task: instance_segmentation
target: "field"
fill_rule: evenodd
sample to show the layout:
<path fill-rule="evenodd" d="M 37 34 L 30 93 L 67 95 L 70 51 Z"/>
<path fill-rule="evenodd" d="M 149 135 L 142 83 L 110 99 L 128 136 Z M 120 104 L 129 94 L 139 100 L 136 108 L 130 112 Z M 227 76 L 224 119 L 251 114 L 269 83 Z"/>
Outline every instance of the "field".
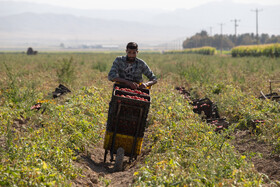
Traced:
<path fill-rule="evenodd" d="M 103 145 L 106 121 L 113 83 L 106 78 L 115 57 L 124 53 L 48 53 L 28 56 L 24 54 L 8 54 L 0 54 L 0 146 L 0 186 L 126 186 L 130 185 L 137 186 L 243 186 L 280 185 L 280 104 L 275 101 L 259 99 L 260 91 L 266 94 L 270 92 L 268 80 L 280 80 L 280 58 L 252 57 L 233 58 L 228 55 L 216 55 L 210 56 L 194 54 L 173 54 L 139 53 L 139 57 L 147 62 L 158 78 L 158 82 L 151 90 L 152 101 L 147 123 L 142 153 L 134 163 L 125 162 L 123 172 L 112 172 L 113 163 L 103 163 L 104 150 Z M 230 123 L 229 127 L 216 132 L 214 126 L 206 123 L 205 116 L 193 112 L 194 107 L 189 99 L 178 91 L 175 87 L 183 87 L 190 94 L 189 98 L 194 99 L 208 98 L 216 104 L 220 115 Z M 53 100 L 52 94 L 60 83 L 72 91 Z M 273 84 L 273 90 L 279 93 L 280 84 Z M 40 110 L 30 108 L 37 103 L 41 103 Z"/>

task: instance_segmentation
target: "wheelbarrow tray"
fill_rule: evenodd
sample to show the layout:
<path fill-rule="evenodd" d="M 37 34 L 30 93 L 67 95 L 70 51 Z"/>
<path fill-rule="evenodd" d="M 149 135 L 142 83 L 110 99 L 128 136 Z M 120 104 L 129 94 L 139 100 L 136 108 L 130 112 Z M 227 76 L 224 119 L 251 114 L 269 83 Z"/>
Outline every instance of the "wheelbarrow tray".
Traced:
<path fill-rule="evenodd" d="M 115 143 L 113 151 L 114 154 L 116 154 L 118 148 L 121 147 L 125 150 L 125 156 L 131 156 L 131 155 L 133 151 L 134 136 L 132 136 L 120 134 L 117 133 L 115 137 Z M 104 149 L 109 150 L 111 149 L 113 137 L 114 132 L 105 131 L 107 132 L 105 134 Z M 143 141 L 143 137 L 137 137 L 136 146 L 133 154 L 140 155 Z"/>

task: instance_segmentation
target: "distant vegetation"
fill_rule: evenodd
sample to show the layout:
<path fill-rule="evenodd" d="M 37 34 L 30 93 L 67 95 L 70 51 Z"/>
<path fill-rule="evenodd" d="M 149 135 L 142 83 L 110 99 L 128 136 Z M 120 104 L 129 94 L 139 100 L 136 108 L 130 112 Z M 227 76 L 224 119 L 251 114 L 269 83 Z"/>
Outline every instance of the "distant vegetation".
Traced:
<path fill-rule="evenodd" d="M 170 54 L 186 53 L 200 54 L 207 55 L 214 55 L 216 53 L 216 49 L 212 47 L 206 46 L 205 47 L 195 48 L 180 50 L 175 50 L 164 52 Z"/>
<path fill-rule="evenodd" d="M 266 45 L 258 45 L 242 46 L 234 47 L 231 51 L 232 57 L 236 57 L 241 56 L 239 57 L 248 56 L 256 56 L 254 57 L 262 56 L 275 57 L 279 57 L 280 55 L 280 44 L 268 44 Z"/>
<path fill-rule="evenodd" d="M 183 47 L 184 49 L 189 48 L 196 48 L 205 46 L 209 46 L 214 47 L 218 49 L 230 49 L 236 46 L 243 45 L 248 45 L 263 44 L 280 43 L 280 35 L 276 36 L 276 35 L 269 36 L 268 34 L 261 34 L 258 38 L 252 33 L 247 33 L 236 36 L 234 35 L 219 35 L 217 34 L 213 36 L 209 36 L 207 32 L 205 31 L 201 31 L 200 33 L 196 33 L 195 35 L 191 37 L 186 39 L 183 43 Z"/>

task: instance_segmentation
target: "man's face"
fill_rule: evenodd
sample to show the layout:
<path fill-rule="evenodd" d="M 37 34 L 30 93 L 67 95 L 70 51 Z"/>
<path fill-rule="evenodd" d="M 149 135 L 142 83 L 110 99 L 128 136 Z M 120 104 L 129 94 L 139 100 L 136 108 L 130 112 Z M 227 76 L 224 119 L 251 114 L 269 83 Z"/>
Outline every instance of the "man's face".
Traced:
<path fill-rule="evenodd" d="M 126 51 L 127 55 L 127 58 L 128 62 L 134 62 L 138 52 L 137 49 L 129 49 L 129 47 Z"/>

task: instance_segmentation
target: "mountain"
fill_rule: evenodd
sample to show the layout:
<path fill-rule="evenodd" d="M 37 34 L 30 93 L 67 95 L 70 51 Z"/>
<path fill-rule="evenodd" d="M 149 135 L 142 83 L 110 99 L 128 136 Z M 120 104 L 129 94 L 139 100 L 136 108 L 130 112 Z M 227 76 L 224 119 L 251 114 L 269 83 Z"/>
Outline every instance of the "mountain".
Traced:
<path fill-rule="evenodd" d="M 84 9 L 77 9 L 64 7 L 56 6 L 45 4 L 25 2 L 7 1 L 0 1 L 0 17 L 18 14 L 29 12 L 36 13 L 42 13 L 65 14 L 70 14 L 75 16 L 79 16 L 93 18 L 97 18 L 109 20 L 135 21 L 140 22 L 144 20 L 144 22 L 154 16 L 164 12 L 164 11 L 158 9 L 156 10 L 153 9 L 149 10 L 129 10 L 125 9 L 121 10 L 110 10 L 94 9 L 90 10 Z"/>
<path fill-rule="evenodd" d="M 51 40 L 73 40 L 73 39 L 93 41 L 103 41 L 107 42 L 111 41 L 115 41 L 119 42 L 123 40 L 134 40 L 140 37 L 143 42 L 167 40 L 172 40 L 176 34 L 180 35 L 184 35 L 185 31 L 184 28 L 177 27 L 156 26 L 138 22 L 134 22 L 115 20 L 109 20 L 84 17 L 79 17 L 71 15 L 47 13 L 42 14 L 32 13 L 22 13 L 20 14 L 7 16 L 0 18 L 0 33 L 8 35 L 9 33 L 13 38 L 13 40 L 27 39 L 32 37 L 36 39 L 48 38 Z"/>
<path fill-rule="evenodd" d="M 165 45 L 180 46 L 183 40 L 202 30 L 206 30 L 210 34 L 234 34 L 234 19 L 238 20 L 237 34 L 246 33 L 256 33 L 256 14 L 253 10 L 257 8 L 263 10 L 259 12 L 259 34 L 264 33 L 280 35 L 280 23 L 278 20 L 280 17 L 280 5 L 274 6 L 261 6 L 257 4 L 241 4 L 225 1 L 221 2 L 219 1 L 210 3 L 194 8 L 188 10 L 184 9 L 178 9 L 173 11 L 153 10 L 85 10 L 48 5 L 36 3 L 25 3 L 13 1 L 0 1 L 0 46 L 23 45 L 27 43 L 46 44 L 58 45 L 60 43 L 74 43 L 79 44 L 83 43 L 94 44 L 103 44 L 101 43 L 114 44 L 125 43 L 128 41 L 140 41 L 146 44 L 156 45 L 162 43 L 170 43 Z"/>

